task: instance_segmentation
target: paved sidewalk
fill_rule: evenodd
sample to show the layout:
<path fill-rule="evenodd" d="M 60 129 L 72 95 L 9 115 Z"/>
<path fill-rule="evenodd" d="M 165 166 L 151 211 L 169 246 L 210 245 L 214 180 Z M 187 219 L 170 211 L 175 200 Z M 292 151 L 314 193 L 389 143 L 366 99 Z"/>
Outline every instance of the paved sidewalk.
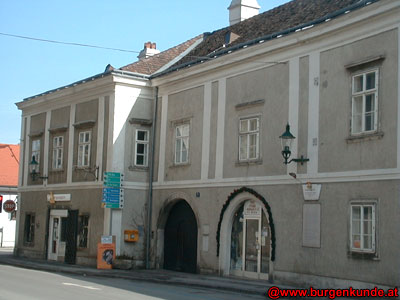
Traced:
<path fill-rule="evenodd" d="M 94 267 L 90 267 L 77 265 L 70 265 L 58 262 L 19 257 L 12 256 L 12 249 L 0 248 L 0 264 L 10 265 L 30 269 L 71 274 L 112 278 L 118 278 L 139 281 L 143 281 L 164 284 L 169 284 L 223 290 L 238 292 L 248 294 L 252 294 L 265 296 L 269 287 L 277 285 L 266 281 L 231 277 L 221 277 L 213 275 L 192 274 L 176 272 L 164 270 L 121 270 L 117 269 L 107 270 L 98 270 Z M 279 285 L 282 288 L 291 288 L 291 287 Z"/>

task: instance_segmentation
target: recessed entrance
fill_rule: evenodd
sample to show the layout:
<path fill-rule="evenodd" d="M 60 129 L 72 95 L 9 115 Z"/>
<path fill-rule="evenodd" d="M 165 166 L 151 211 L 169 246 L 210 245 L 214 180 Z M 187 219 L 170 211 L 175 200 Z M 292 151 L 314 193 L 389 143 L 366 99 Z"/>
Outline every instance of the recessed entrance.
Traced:
<path fill-rule="evenodd" d="M 231 239 L 230 268 L 230 273 L 234 275 L 255 278 L 268 279 L 270 255 L 270 232 L 267 217 L 260 204 L 253 200 L 248 200 L 240 205 L 235 213 L 232 225 Z"/>
<path fill-rule="evenodd" d="M 198 232 L 196 218 L 191 208 L 187 202 L 182 200 L 175 204 L 170 211 L 166 224 L 164 234 L 164 268 L 170 270 L 193 273 L 196 273 L 197 265 L 197 236 Z"/>
<path fill-rule="evenodd" d="M 65 255 L 65 234 L 64 234 L 66 227 L 65 222 L 67 218 L 68 214 L 68 210 L 50 210 L 49 228 L 48 251 L 48 260 L 54 260 L 56 261 L 62 259 Z"/>

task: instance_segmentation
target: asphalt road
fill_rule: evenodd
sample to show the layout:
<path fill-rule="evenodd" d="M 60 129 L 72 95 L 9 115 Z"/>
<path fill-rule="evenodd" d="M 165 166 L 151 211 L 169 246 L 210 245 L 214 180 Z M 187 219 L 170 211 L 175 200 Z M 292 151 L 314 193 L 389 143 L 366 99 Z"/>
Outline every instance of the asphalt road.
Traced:
<path fill-rule="evenodd" d="M 219 291 L 207 289 L 201 289 L 178 286 L 149 283 L 130 281 L 130 280 L 69 275 L 31 270 L 10 266 L 0 265 L 0 300 L 30 300 L 34 299 L 47 300 L 61 299 L 76 300 L 84 299 L 87 300 L 94 299 L 99 300 L 103 299 L 112 300 L 126 299 L 133 300 L 154 300 L 158 299 L 173 300 L 202 300 L 209 299 L 222 300 L 251 299 L 255 300 L 260 299 L 265 299 L 265 297 Z"/>

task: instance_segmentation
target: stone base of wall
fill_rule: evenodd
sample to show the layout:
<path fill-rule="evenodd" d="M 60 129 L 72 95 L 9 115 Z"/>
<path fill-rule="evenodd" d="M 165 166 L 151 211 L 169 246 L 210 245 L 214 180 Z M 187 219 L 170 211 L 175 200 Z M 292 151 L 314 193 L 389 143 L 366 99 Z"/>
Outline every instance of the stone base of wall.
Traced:
<path fill-rule="evenodd" d="M 309 287 L 326 289 L 329 288 L 335 288 L 346 289 L 350 287 L 357 289 L 372 289 L 376 287 L 380 288 L 385 290 L 393 288 L 393 286 L 381 285 L 365 282 L 350 280 L 321 276 L 310 275 L 295 273 L 278 271 L 274 271 L 274 282 L 287 285 L 302 287 Z"/>

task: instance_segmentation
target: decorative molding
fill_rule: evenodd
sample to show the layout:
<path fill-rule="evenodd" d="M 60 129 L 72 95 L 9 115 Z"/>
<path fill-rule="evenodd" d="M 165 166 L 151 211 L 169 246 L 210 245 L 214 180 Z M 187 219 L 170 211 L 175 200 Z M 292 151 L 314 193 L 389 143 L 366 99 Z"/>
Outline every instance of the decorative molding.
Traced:
<path fill-rule="evenodd" d="M 95 127 L 93 126 L 97 123 L 96 122 L 95 120 L 87 120 L 85 121 L 77 122 L 72 125 L 77 129 L 81 129 Z"/>
<path fill-rule="evenodd" d="M 130 118 L 129 121 L 130 124 L 136 124 L 144 126 L 151 126 L 152 124 L 152 120 L 148 119 L 134 118 Z"/>
<path fill-rule="evenodd" d="M 377 63 L 382 61 L 387 57 L 384 55 L 377 55 L 379 56 L 369 57 L 359 61 L 353 62 L 350 63 L 344 66 L 347 69 L 352 70 L 352 69 L 365 66 L 366 64 L 373 63 Z"/>
<path fill-rule="evenodd" d="M 38 131 L 32 132 L 28 135 L 31 139 L 36 138 L 37 138 L 41 137 L 44 133 L 43 129 L 42 131 Z"/>
<path fill-rule="evenodd" d="M 69 126 L 63 126 L 59 127 L 49 128 L 48 131 L 53 134 L 55 133 L 66 132 L 68 130 Z"/>
<path fill-rule="evenodd" d="M 264 105 L 265 101 L 265 99 L 262 99 L 258 100 L 250 101 L 242 103 L 235 105 L 235 109 L 239 110 L 240 109 L 245 109 L 251 107 L 260 105 Z"/>

